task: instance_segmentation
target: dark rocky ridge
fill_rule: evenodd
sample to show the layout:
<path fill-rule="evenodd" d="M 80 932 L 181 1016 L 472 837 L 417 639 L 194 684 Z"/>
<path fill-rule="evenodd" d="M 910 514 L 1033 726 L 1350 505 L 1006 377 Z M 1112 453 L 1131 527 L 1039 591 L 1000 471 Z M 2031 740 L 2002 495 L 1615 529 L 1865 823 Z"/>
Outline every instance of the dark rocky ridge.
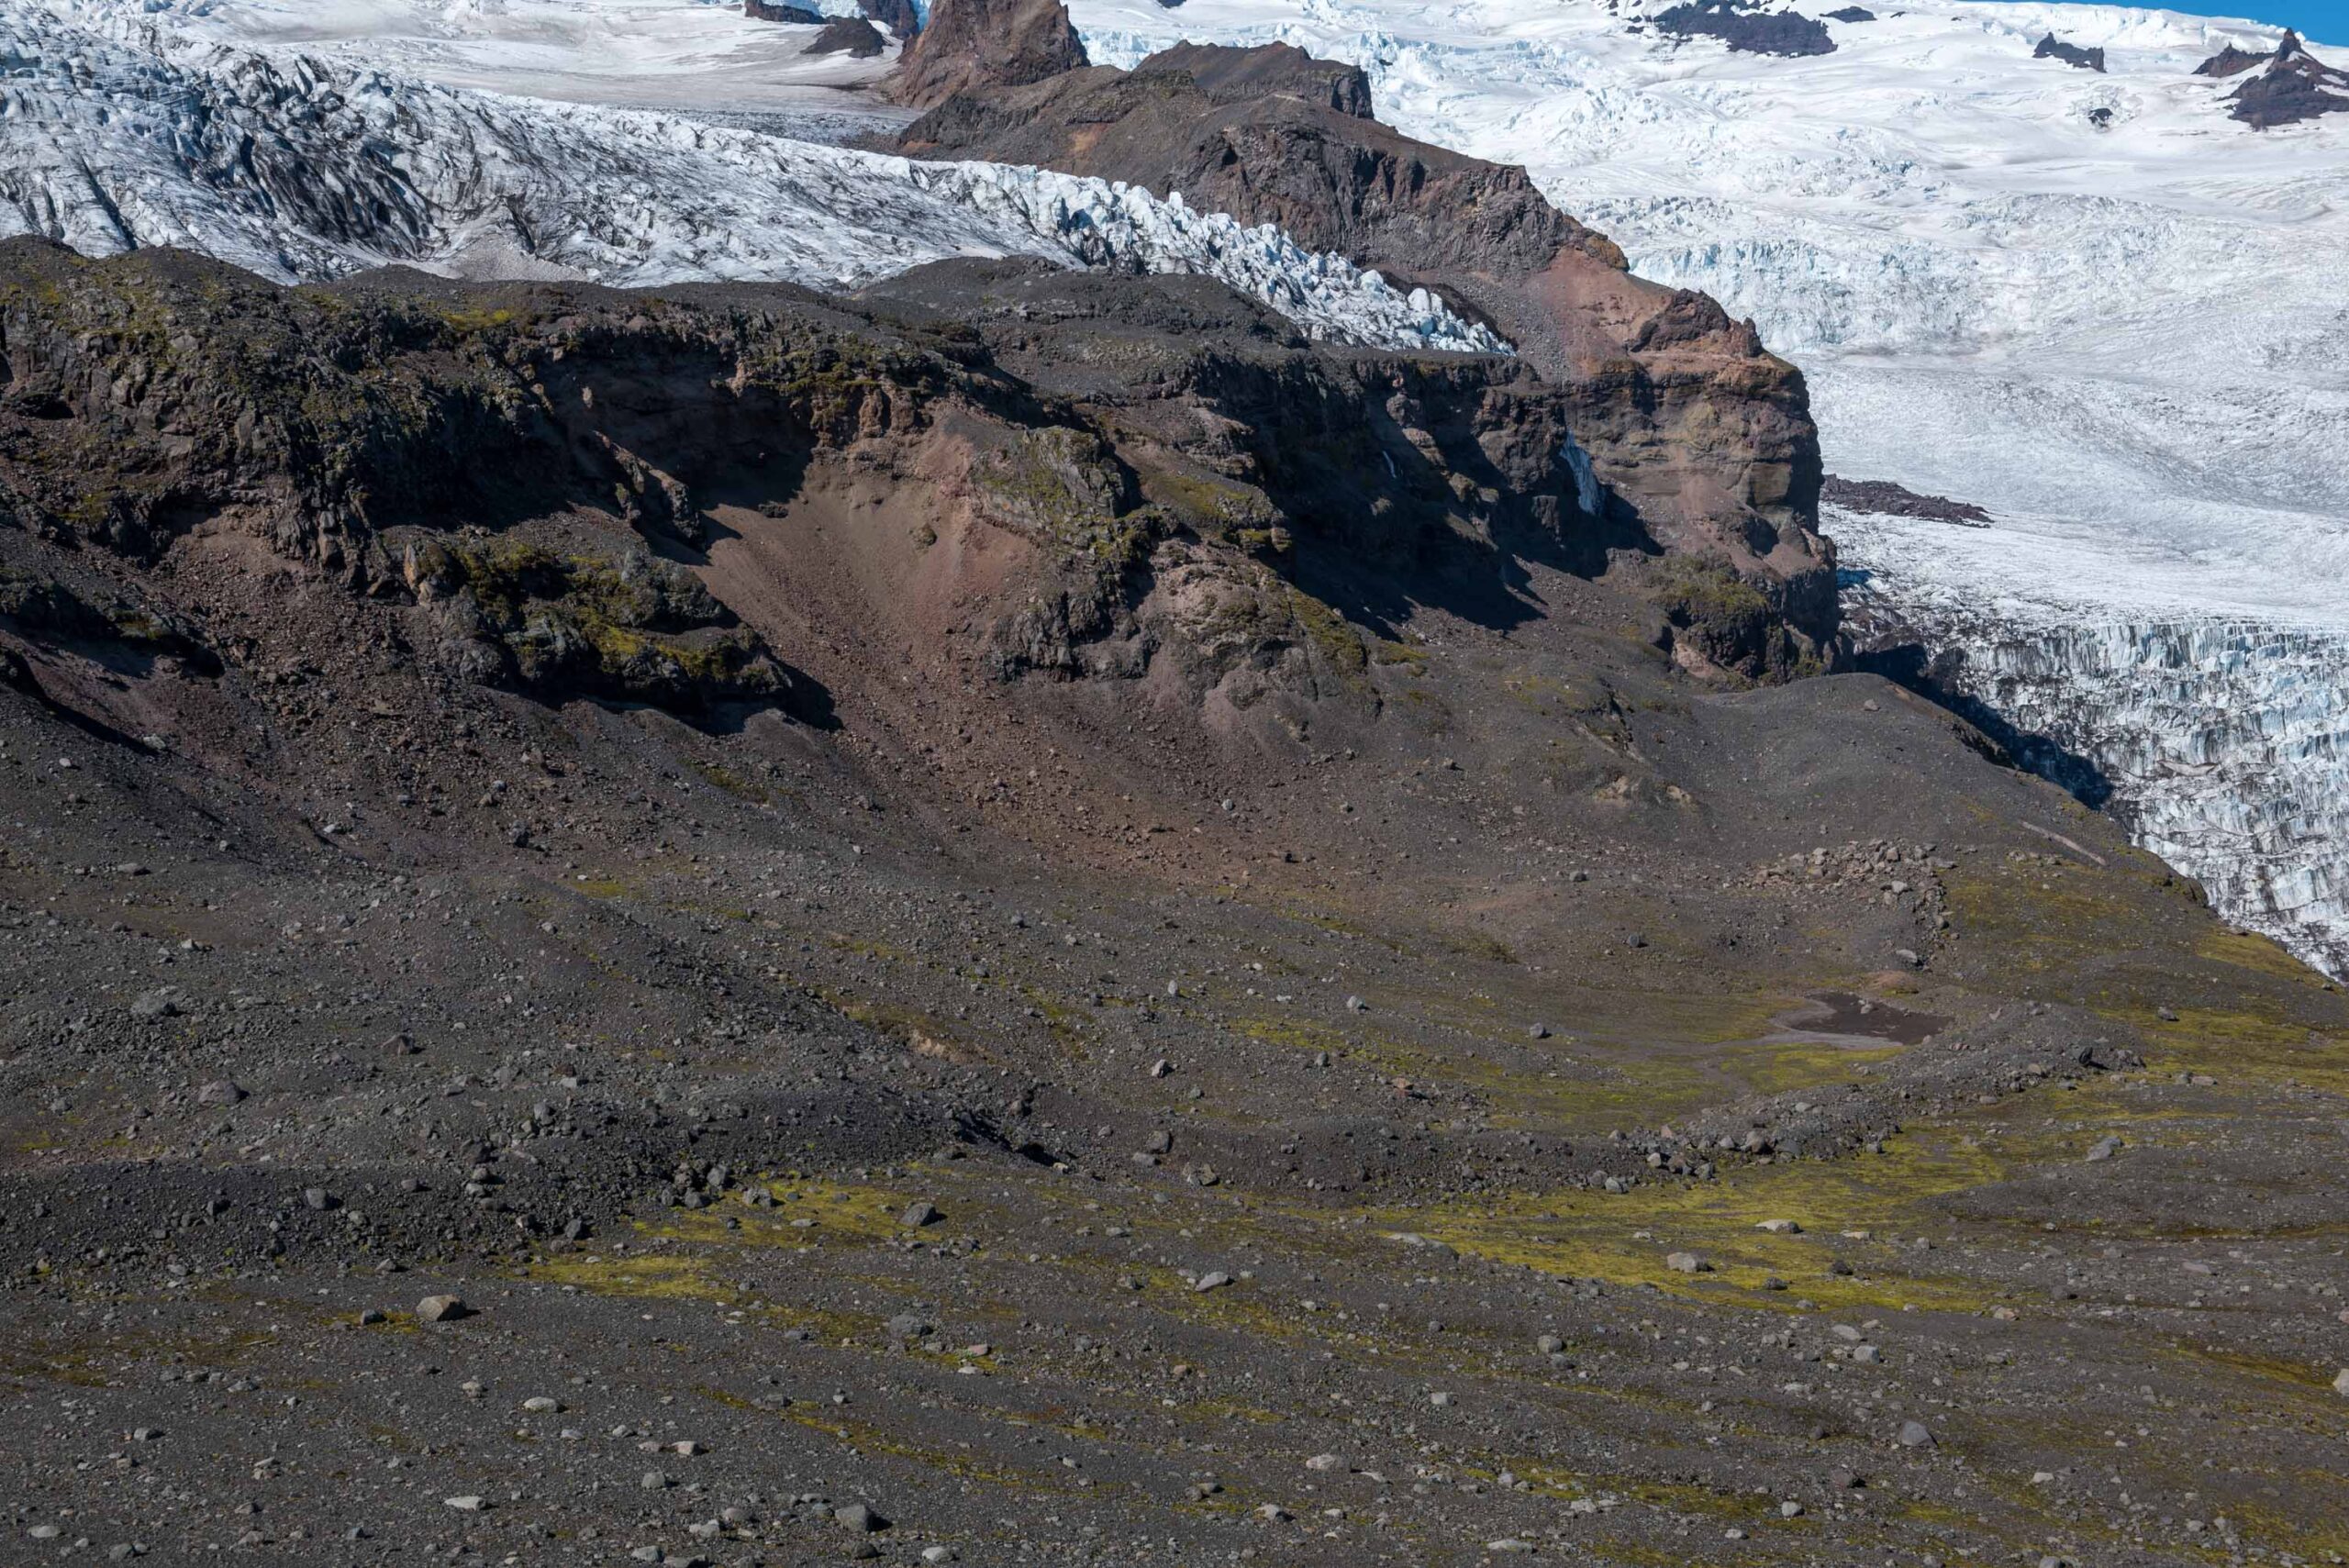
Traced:
<path fill-rule="evenodd" d="M 2193 74 L 2222 79 L 2239 74 L 2274 58 L 2272 53 L 2246 50 L 2230 44 L 2198 65 Z"/>
<path fill-rule="evenodd" d="M 787 506 L 809 467 L 853 449 L 913 489 L 953 494 L 1024 540 L 1027 584 L 997 584 L 972 651 L 1003 673 L 1144 679 L 1241 708 L 1355 702 L 1346 678 L 1363 643 L 1331 598 L 1399 616 L 1394 584 L 1507 605 L 1509 560 L 1527 555 L 1590 577 L 1662 549 L 1624 522 L 1581 511 L 1565 450 L 1574 404 L 1513 360 L 1331 353 L 1207 282 L 1147 286 L 1016 265 L 948 264 L 875 289 L 863 315 L 790 291 L 667 290 L 658 306 L 598 290 L 526 289 L 480 296 L 391 275 L 322 290 L 283 290 L 232 270 L 167 254 L 94 264 L 41 243 L 13 241 L 0 300 L 12 384 L 0 495 L 34 537 L 150 563 L 221 519 L 363 594 L 413 598 L 411 641 L 452 675 L 538 693 L 618 695 L 685 710 L 788 696 L 789 684 L 767 647 L 692 578 L 650 552 L 696 557 L 712 545 L 714 506 Z M 1673 560 L 1676 634 L 1721 667 L 1759 671 L 1787 655 L 1760 597 L 1726 593 L 1705 562 Z M 448 528 L 448 517 L 540 519 L 529 528 Z"/>
<path fill-rule="evenodd" d="M 1766 13 L 1735 0 L 1691 0 L 1657 13 L 1653 21 L 1660 31 L 1678 39 L 1709 38 L 1726 44 L 1731 50 L 1797 58 L 1833 53 L 1836 46 L 1822 21 L 1789 11 Z"/>
<path fill-rule="evenodd" d="M 2101 73 L 2106 72 L 2105 50 L 2101 48 L 2084 48 L 2058 39 L 2051 31 L 2038 42 L 2033 50 L 2033 59 L 2054 59 L 2073 67 Z"/>
<path fill-rule="evenodd" d="M 2232 117 L 2261 130 L 2308 120 L 2331 113 L 2349 111 L 2349 72 L 2327 65 L 2309 52 L 2296 33 L 2288 30 L 2264 71 L 2242 83 L 2231 95 Z"/>
<path fill-rule="evenodd" d="M 1986 510 L 1972 504 L 1914 492 L 1896 483 L 1878 480 L 1854 481 L 1831 473 L 1826 474 L 1821 490 L 1821 502 L 1858 511 L 1951 522 L 1975 526 L 1987 526 L 1993 519 Z"/>
<path fill-rule="evenodd" d="M 1187 45 L 1151 57 L 1130 72 L 1095 67 L 1022 85 L 958 94 L 907 128 L 897 145 L 913 155 L 1032 163 L 1180 194 L 1195 207 L 1280 225 L 1307 246 L 1338 251 L 1403 284 L 1426 285 L 1497 328 L 1568 400 L 1571 430 L 1598 483 L 1597 505 L 1681 557 L 1712 561 L 1759 593 L 1791 635 L 1779 650 L 1735 664 L 1748 675 L 1776 677 L 1831 662 L 1835 631 L 1831 559 L 1814 529 L 1820 459 L 1802 378 L 1705 295 L 1664 288 L 1629 275 L 1617 247 L 1550 205 L 1521 169 L 1488 163 L 1406 139 L 1373 119 L 1361 74 L 1281 45 L 1245 50 Z"/>

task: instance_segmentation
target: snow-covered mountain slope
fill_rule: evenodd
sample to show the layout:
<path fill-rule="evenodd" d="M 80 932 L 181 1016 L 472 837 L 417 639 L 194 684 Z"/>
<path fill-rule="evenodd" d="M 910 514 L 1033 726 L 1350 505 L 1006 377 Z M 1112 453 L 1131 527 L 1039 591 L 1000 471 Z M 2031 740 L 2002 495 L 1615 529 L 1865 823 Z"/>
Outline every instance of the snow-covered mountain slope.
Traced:
<path fill-rule="evenodd" d="M 367 66 L 447 84 L 554 99 L 679 109 L 714 101 L 740 111 L 801 107 L 834 95 L 836 87 L 875 79 L 895 61 L 895 45 L 873 61 L 803 53 L 815 30 L 748 19 L 739 0 L 32 0 L 64 17 L 102 23 L 134 13 L 161 24 L 179 36 L 216 42 L 294 50 L 341 63 Z M 797 0 L 807 10 L 855 15 L 854 0 Z"/>
<path fill-rule="evenodd" d="M 1984 531 L 1899 520 L 1830 517 L 1861 598 L 1971 658 L 1955 678 L 2024 728 L 2047 728 L 2099 764 L 2145 841 L 2210 884 L 2226 910 L 2320 958 L 2340 958 L 2349 918 L 2337 869 L 2349 844 L 2349 114 L 2261 132 L 2227 117 L 2233 81 L 2194 76 L 2193 66 L 2225 45 L 2272 50 L 2281 29 L 2110 6 L 1952 3 L 1873 6 L 1875 21 L 1826 21 L 1835 52 L 1790 60 L 1662 36 L 1649 5 L 1435 0 L 1072 0 L 1094 57 L 1124 64 L 1172 41 L 1287 41 L 1366 68 L 1380 117 L 1421 138 L 1528 168 L 1551 198 L 1620 242 L 1639 272 L 1714 293 L 1809 373 L 1829 469 L 1984 504 L 1997 521 Z M 2104 74 L 2032 57 L 2048 33 L 2107 55 Z M 1790 8 L 1823 19 L 1843 0 L 1796 0 Z M 2349 50 L 2310 40 L 2316 54 L 2349 64 Z"/>
<path fill-rule="evenodd" d="M 1098 181 L 985 163 L 930 164 L 704 125 L 659 113 L 475 94 L 309 57 L 190 42 L 148 18 L 103 18 L 92 28 L 31 10 L 0 17 L 0 233 L 41 233 L 94 254 L 168 243 L 195 249 L 283 280 L 329 276 L 395 261 L 470 275 L 566 275 L 629 285 L 718 278 L 850 286 L 946 256 L 1030 254 L 1064 263 L 1213 275 L 1275 306 L 1314 335 L 1385 346 L 1506 351 L 1508 346 L 1419 290 L 1405 295 L 1341 259 L 1306 251 L 1271 227 L 1254 228 Z"/>

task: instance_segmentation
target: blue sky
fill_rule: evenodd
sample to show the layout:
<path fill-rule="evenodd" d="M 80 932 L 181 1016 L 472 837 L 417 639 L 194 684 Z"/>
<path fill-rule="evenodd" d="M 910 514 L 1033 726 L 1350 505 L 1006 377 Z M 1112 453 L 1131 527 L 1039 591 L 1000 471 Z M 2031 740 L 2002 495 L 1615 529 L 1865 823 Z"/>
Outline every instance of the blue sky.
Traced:
<path fill-rule="evenodd" d="M 2307 37 L 2326 41 L 2349 41 L 2349 0 L 2243 0 L 2234 6 L 2216 0 L 2212 3 L 2181 4 L 2169 0 L 2165 8 L 2217 16 L 2247 16 L 2256 20 L 2295 28 Z M 2152 4 L 2162 5 L 2162 0 L 2149 0 Z"/>
<path fill-rule="evenodd" d="M 2314 40 L 2349 45 L 2349 0 L 2124 0 L 2130 4 L 2176 10 L 2191 14 L 2249 18 L 2280 27 L 2289 25 Z"/>

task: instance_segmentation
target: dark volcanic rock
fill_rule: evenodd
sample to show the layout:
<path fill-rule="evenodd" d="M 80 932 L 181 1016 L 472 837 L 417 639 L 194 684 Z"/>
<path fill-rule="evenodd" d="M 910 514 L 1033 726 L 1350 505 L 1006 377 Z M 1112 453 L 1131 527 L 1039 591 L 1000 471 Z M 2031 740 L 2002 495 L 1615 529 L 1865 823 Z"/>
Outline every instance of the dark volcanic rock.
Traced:
<path fill-rule="evenodd" d="M 814 55 L 845 52 L 856 59 L 874 58 L 885 50 L 886 40 L 881 31 L 864 17 L 839 17 L 829 20 L 807 48 L 806 52 Z"/>
<path fill-rule="evenodd" d="M 779 0 L 743 0 L 743 15 L 752 19 L 789 25 L 820 25 L 825 19 L 821 14 L 810 8 L 784 3 Z"/>
<path fill-rule="evenodd" d="M 2349 110 L 2349 72 L 2328 66 L 2308 52 L 2296 33 L 2288 30 L 2265 71 L 2246 81 L 2233 93 L 2232 117 L 2262 129 L 2314 118 L 2326 114 Z"/>
<path fill-rule="evenodd" d="M 370 591 L 410 595 L 423 612 L 414 633 L 456 675 L 550 695 L 596 694 L 691 710 L 717 702 L 780 700 L 790 689 L 783 666 L 690 576 L 646 550 L 699 541 L 705 524 L 679 468 L 716 473 L 769 434 L 725 428 L 729 417 L 779 425 L 823 417 L 842 343 L 811 337 L 729 417 L 697 397 L 702 437 L 681 445 L 657 386 L 720 362 L 725 340 L 575 317 L 577 338 L 533 346 L 571 357 L 537 384 L 496 342 L 503 323 L 447 296 L 352 284 L 333 293 L 284 290 L 233 269 L 167 250 L 97 265 L 38 241 L 0 245 L 0 327 L 16 385 L 73 389 L 43 418 L 0 413 L 0 495 L 56 519 L 55 537 L 148 562 L 226 516 L 271 550 Z M 0 598 L 0 613 L 23 631 L 86 641 L 112 637 L 212 661 L 179 617 L 113 600 L 96 606 L 51 580 Z M 443 526 L 451 510 L 492 517 L 568 506 L 567 495 L 609 506 L 628 528 L 602 540 L 499 538 Z"/>
<path fill-rule="evenodd" d="M 1991 524 L 1989 513 L 1974 505 L 1914 492 L 1892 482 L 1876 480 L 1854 481 L 1831 473 L 1825 475 L 1821 491 L 1821 502 L 1857 511 L 1937 520 L 1980 527 Z"/>
<path fill-rule="evenodd" d="M 1876 14 L 1857 6 L 1848 6 L 1826 14 L 1826 19 L 1853 24 L 1874 21 L 1877 19 Z"/>
<path fill-rule="evenodd" d="M 1293 46 L 1279 43 L 1246 50 L 1185 42 L 1151 56 L 1137 68 L 1136 75 L 1157 74 L 1186 81 L 1212 106 L 1233 106 L 1272 97 L 1297 99 L 1357 119 L 1374 119 L 1375 112 L 1368 77 L 1359 67 L 1320 60 Z"/>
<path fill-rule="evenodd" d="M 1085 66 L 1088 61 L 1062 0 L 939 0 L 930 12 L 929 25 L 914 36 L 884 87 L 895 102 L 926 109 L 970 89 L 1031 83 Z"/>
<path fill-rule="evenodd" d="M 1731 0 L 1692 0 L 1659 13 L 1654 19 L 1658 29 L 1675 38 L 1712 37 L 1734 50 L 1792 57 L 1825 55 L 1837 48 L 1822 22 L 1793 12 L 1762 13 L 1741 8 Z"/>
<path fill-rule="evenodd" d="M 2105 52 L 2101 47 L 2083 48 L 2060 39 L 2050 32 L 2038 42 L 2033 52 L 2033 59 L 2054 59 L 2074 67 L 2102 73 L 2106 72 Z"/>
<path fill-rule="evenodd" d="M 2273 59 L 2273 54 L 2245 50 L 2230 44 L 2198 65 L 2193 74 L 2220 79 L 2230 78 Z"/>
<path fill-rule="evenodd" d="M 1521 168 L 1489 163 L 1410 139 L 1367 117 L 1369 91 L 1360 73 L 1283 46 L 1244 50 L 1187 44 L 1148 58 L 1130 72 L 1095 67 L 1029 85 L 959 95 L 912 124 L 898 145 L 910 155 L 1033 163 L 1182 195 L 1193 206 L 1281 225 L 1305 245 L 1340 252 L 1399 282 L 1431 287 L 1495 327 L 1569 399 L 1576 457 L 1588 459 L 1587 506 L 1620 516 L 1679 556 L 1709 560 L 1756 587 L 1778 629 L 1727 663 L 1753 674 L 1785 673 L 1827 656 L 1834 628 L 1831 559 L 1816 532 L 1818 446 L 1800 373 L 1763 350 L 1757 333 L 1703 294 L 1668 289 L 1630 275 L 1616 246 L 1549 204 Z"/>
<path fill-rule="evenodd" d="M 1475 596 L 1500 593 L 1520 559 L 1596 577 L 1616 550 L 1652 556 L 1655 540 L 1582 505 L 1570 452 L 1576 400 L 1508 357 L 1393 355 L 1313 348 L 1283 319 L 1211 281 L 1067 275 L 1029 263 L 947 263 L 875 286 L 861 313 L 786 288 L 665 290 L 657 310 L 635 295 L 590 288 L 466 290 L 399 272 L 298 291 L 168 250 L 95 263 L 35 241 L 0 244 L 0 323 L 17 386 L 85 388 L 59 417 L 0 414 L 0 495 L 79 521 L 61 539 L 144 561 L 225 528 L 377 598 L 409 603 L 400 635 L 451 677 L 549 697 L 602 696 L 692 712 L 728 703 L 797 704 L 785 667 L 700 577 L 680 566 L 751 516 L 787 511 L 814 465 L 854 460 L 941 517 L 966 510 L 985 537 L 1014 539 L 1030 569 L 957 588 L 973 656 L 1003 673 L 1110 679 L 1152 673 L 1201 695 L 1242 673 L 1253 697 L 1350 703 L 1364 643 L 1319 595 L 1363 606 L 1393 601 L 1397 581 L 1451 575 Z M 92 611 L 49 583 L 14 594 L 6 625 L 47 641 L 129 621 L 168 627 L 168 612 Z M 130 378 L 151 326 L 177 347 Z M 1727 631 L 1692 627 L 1720 663 L 1742 652 Z M 1204 603 L 1188 584 L 1206 565 L 1222 585 Z"/>

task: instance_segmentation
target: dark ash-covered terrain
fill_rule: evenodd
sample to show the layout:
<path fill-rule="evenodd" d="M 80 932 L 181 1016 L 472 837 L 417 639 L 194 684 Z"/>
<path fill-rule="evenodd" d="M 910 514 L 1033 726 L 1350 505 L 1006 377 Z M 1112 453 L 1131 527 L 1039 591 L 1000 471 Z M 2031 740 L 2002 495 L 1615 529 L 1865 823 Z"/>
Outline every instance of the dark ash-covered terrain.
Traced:
<path fill-rule="evenodd" d="M 1420 170 L 1513 207 L 1525 252 L 1480 236 L 1463 295 L 1560 333 L 1512 360 L 1321 345 L 1218 284 L 959 261 L 837 298 L 786 287 L 461 284 L 397 271 L 295 289 L 170 250 L 95 261 L 27 239 L 0 243 L 0 1333 L 8 1562 L 79 1560 L 752 1563 L 2320 1563 L 2343 1555 L 2345 1004 L 2333 984 L 2211 917 L 2198 891 L 1957 715 L 1843 661 L 1817 516 L 1817 448 L 1795 378 L 1700 297 L 1653 290 L 1500 170 L 1399 142 L 1336 69 L 1275 50 L 1216 55 L 950 101 L 930 124 L 1121 158 L 1309 136 L 1332 152 L 1274 202 L 1365 257 L 1442 243 L 1421 206 L 1314 206 L 1324 172 Z"/>

